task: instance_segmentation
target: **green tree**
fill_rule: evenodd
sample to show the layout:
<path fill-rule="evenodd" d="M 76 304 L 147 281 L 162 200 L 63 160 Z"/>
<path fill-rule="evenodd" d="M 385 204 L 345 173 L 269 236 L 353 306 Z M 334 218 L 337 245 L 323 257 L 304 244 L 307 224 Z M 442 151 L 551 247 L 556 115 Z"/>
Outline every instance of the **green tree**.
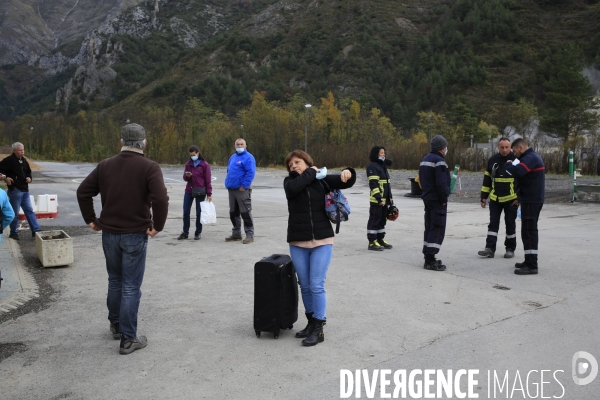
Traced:
<path fill-rule="evenodd" d="M 546 98 L 542 112 L 541 129 L 552 136 L 564 140 L 575 139 L 583 132 L 597 128 L 599 120 L 597 115 L 593 110 L 598 109 L 600 105 L 592 96 L 592 87 L 587 77 L 583 76 L 581 72 L 584 65 L 584 61 L 581 50 L 575 45 L 570 44 L 558 51 L 554 58 L 552 74 L 545 86 L 546 90 Z"/>
<path fill-rule="evenodd" d="M 517 134 L 526 139 L 530 138 L 537 125 L 538 117 L 538 109 L 531 101 L 521 98 L 518 102 L 510 105 L 509 110 L 509 124 L 513 126 Z"/>

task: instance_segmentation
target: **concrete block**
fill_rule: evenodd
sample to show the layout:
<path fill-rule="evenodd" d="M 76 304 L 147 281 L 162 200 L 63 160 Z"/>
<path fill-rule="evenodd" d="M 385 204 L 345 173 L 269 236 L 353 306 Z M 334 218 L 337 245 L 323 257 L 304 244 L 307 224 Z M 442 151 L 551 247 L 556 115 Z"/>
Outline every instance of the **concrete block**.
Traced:
<path fill-rule="evenodd" d="M 595 202 L 600 203 L 600 184 L 587 184 L 583 185 L 577 185 L 577 190 L 575 194 L 576 201 L 591 202 Z"/>
<path fill-rule="evenodd" d="M 73 241 L 68 234 L 61 230 L 54 230 L 52 231 L 42 231 L 36 232 L 36 249 L 38 257 L 44 267 L 61 266 L 69 265 L 74 262 L 73 247 Z"/>

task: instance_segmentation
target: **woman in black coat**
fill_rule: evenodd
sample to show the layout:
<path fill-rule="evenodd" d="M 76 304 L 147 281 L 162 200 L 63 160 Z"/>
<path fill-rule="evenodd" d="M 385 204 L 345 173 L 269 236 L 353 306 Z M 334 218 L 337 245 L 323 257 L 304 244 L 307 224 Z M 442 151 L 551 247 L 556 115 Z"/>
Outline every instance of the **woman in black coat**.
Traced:
<path fill-rule="evenodd" d="M 312 346 L 324 341 L 323 327 L 326 321 L 326 294 L 324 286 L 327 272 L 332 256 L 332 248 L 334 241 L 334 231 L 325 209 L 326 186 L 332 189 L 343 189 L 352 187 L 356 180 L 356 174 L 353 168 L 345 168 L 340 175 L 326 175 L 326 170 L 319 170 L 314 164 L 310 155 L 300 150 L 296 150 L 286 155 L 285 164 L 290 176 L 285 178 L 284 185 L 289 211 L 287 241 L 290 246 L 290 254 L 297 272 L 308 325 L 296 334 L 296 338 L 305 338 L 301 343 L 306 346 Z M 328 184 L 323 185 L 321 180 Z"/>

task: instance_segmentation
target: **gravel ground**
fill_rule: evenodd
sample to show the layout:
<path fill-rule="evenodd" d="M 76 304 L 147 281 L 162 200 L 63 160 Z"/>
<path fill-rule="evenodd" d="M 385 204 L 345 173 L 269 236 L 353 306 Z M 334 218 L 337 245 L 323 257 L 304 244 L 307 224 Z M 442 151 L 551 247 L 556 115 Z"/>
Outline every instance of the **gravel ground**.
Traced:
<path fill-rule="evenodd" d="M 483 173 L 467 172 L 460 172 L 459 175 L 460 180 L 457 180 L 454 191 L 449 200 L 450 202 L 467 203 L 478 203 L 480 198 L 480 191 L 483 179 Z M 569 201 L 571 197 L 573 185 L 573 179 L 566 175 L 546 174 L 546 203 L 557 203 Z M 410 183 L 409 179 L 417 176 L 418 171 L 400 170 L 391 170 L 390 175 L 393 190 L 410 190 Z M 591 183 L 600 183 L 600 177 L 593 176 L 591 177 L 583 177 L 577 179 L 578 184 Z M 357 171 L 358 177 L 357 184 L 363 185 L 367 185 L 367 179 L 363 169 Z"/>

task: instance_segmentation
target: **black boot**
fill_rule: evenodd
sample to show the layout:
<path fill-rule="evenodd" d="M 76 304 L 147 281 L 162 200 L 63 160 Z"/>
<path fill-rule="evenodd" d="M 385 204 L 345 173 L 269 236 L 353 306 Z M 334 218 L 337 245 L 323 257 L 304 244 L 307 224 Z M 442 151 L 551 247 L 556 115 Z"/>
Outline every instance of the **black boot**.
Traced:
<path fill-rule="evenodd" d="M 307 317 L 308 323 L 306 327 L 302 330 L 296 333 L 295 336 L 297 338 L 305 338 L 309 336 L 312 332 L 313 328 L 313 312 L 309 312 L 311 313 L 305 313 L 306 317 Z"/>
<path fill-rule="evenodd" d="M 305 346 L 313 346 L 319 343 L 324 341 L 324 336 L 323 327 L 326 322 L 325 320 L 313 319 L 312 323 L 313 327 L 312 331 L 308 337 L 301 342 Z"/>

